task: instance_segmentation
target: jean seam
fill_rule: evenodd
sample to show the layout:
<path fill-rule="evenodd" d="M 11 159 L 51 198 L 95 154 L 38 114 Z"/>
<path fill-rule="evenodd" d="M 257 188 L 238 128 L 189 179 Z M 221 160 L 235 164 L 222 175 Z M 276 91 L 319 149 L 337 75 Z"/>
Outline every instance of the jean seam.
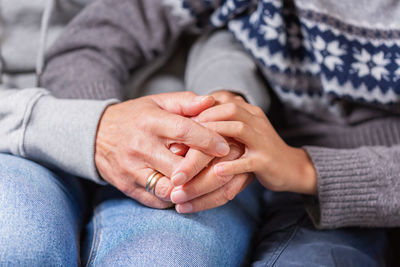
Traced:
<path fill-rule="evenodd" d="M 280 242 L 278 246 L 276 247 L 272 253 L 272 255 L 266 263 L 266 266 L 273 266 L 277 258 L 278 258 L 285 246 L 285 242 Z M 288 240 L 289 239 L 291 234 L 285 234 L 285 237 L 289 236 Z"/>
<path fill-rule="evenodd" d="M 91 266 L 93 266 L 93 263 L 95 258 L 97 254 L 98 249 L 101 237 L 102 227 L 102 222 L 101 213 L 99 210 L 102 208 L 98 207 L 94 209 L 94 231 L 91 249 L 86 266 L 86 267 Z"/>
<path fill-rule="evenodd" d="M 304 216 L 296 222 L 296 225 L 294 229 L 287 240 L 281 244 L 279 253 L 278 254 L 273 261 L 271 267 L 275 265 L 277 261 L 280 257 L 289 244 L 290 242 L 294 237 L 298 231 L 298 230 L 300 226 L 304 220 L 304 218 L 308 215 L 306 215 Z"/>
<path fill-rule="evenodd" d="M 265 262 L 266 266 L 272 266 L 276 260 L 277 256 L 278 258 L 281 252 L 280 251 L 284 248 L 285 244 L 285 242 L 279 242 L 279 245 L 275 247 L 272 253 L 271 257 L 268 258 Z M 279 231 L 283 231 L 287 229 L 285 227 L 284 229 L 280 229 Z M 285 237 L 290 235 L 290 234 L 283 232 L 285 233 Z M 296 225 L 297 221 L 296 221 L 294 225 Z M 288 228 L 291 229 L 291 227 Z M 290 238 L 291 237 L 287 238 L 290 239 Z"/>

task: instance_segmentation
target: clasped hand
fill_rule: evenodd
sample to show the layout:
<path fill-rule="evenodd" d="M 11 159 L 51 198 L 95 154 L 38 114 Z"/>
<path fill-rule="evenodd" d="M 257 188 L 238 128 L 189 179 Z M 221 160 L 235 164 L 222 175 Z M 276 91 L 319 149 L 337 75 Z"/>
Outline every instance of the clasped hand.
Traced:
<path fill-rule="evenodd" d="M 208 96 L 199 96 L 190 92 L 171 93 L 148 96 L 110 106 L 105 111 L 100 121 L 96 139 L 95 163 L 99 172 L 103 179 L 130 197 L 148 206 L 156 208 L 167 208 L 176 203 L 176 210 L 181 213 L 195 212 L 220 206 L 231 200 L 252 181 L 255 173 L 262 184 L 267 188 L 278 191 L 286 190 L 303 193 L 315 193 L 315 171 L 305 151 L 286 145 L 272 127 L 262 110 L 245 102 L 241 97 L 226 91 L 221 91 Z M 147 178 L 155 169 L 164 175 L 156 184 L 154 195 L 145 190 Z"/>

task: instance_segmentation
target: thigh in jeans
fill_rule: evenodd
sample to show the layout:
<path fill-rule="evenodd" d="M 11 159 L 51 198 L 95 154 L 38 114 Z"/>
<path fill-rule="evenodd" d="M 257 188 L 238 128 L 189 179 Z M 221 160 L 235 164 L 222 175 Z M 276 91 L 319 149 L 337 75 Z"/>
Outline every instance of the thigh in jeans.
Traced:
<path fill-rule="evenodd" d="M 388 240 L 384 229 L 375 229 L 345 228 L 329 230 L 319 230 L 314 227 L 303 207 L 303 203 L 300 195 L 289 193 L 275 193 L 267 191 L 265 195 L 265 202 L 266 208 L 262 230 L 260 231 L 257 243 L 257 247 L 253 256 L 253 266 L 350 266 L 386 266 L 386 260 L 388 257 Z"/>
<path fill-rule="evenodd" d="M 79 262 L 78 244 L 79 240 L 79 223 L 82 206 L 82 192 L 80 184 L 77 179 L 64 174 L 56 174 L 41 166 L 28 160 L 5 154 L 0 154 L 0 266 L 76 266 Z"/>
<path fill-rule="evenodd" d="M 87 249 L 86 258 L 89 266 L 238 266 L 243 260 L 257 226 L 260 201 L 260 186 L 255 183 L 241 193 L 237 198 L 226 205 L 215 209 L 188 215 L 177 214 L 174 209 L 162 210 L 147 208 L 133 200 L 126 197 L 112 188 L 103 188 L 101 200 L 95 209 L 95 213 L 87 229 L 88 234 L 84 245 Z"/>

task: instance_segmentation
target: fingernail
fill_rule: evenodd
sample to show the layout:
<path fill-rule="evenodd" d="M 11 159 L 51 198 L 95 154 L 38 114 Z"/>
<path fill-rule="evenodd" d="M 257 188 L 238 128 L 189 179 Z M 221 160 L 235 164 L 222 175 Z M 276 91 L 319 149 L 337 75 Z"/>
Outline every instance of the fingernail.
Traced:
<path fill-rule="evenodd" d="M 224 142 L 220 142 L 219 144 L 218 142 L 216 149 L 218 154 L 221 154 L 219 155 L 224 156 L 228 154 L 230 150 L 229 146 Z"/>
<path fill-rule="evenodd" d="M 182 204 L 176 205 L 176 209 L 178 213 L 188 213 L 192 212 L 193 208 L 192 204 L 190 203 L 186 203 Z"/>
<path fill-rule="evenodd" d="M 175 154 L 181 151 L 180 150 L 180 149 L 175 146 L 171 146 L 170 149 L 171 152 Z"/>
<path fill-rule="evenodd" d="M 184 184 L 186 180 L 186 175 L 183 173 L 182 172 L 175 174 L 171 179 L 171 180 L 174 186 L 178 186 Z"/>
<path fill-rule="evenodd" d="M 171 194 L 171 201 L 174 203 L 183 203 L 187 201 L 188 199 L 187 195 L 183 190 L 179 189 L 180 190 L 174 190 Z"/>
<path fill-rule="evenodd" d="M 225 167 L 222 165 L 216 165 L 214 168 L 214 172 L 218 175 L 223 175 L 224 171 L 225 171 Z"/>
<path fill-rule="evenodd" d="M 209 97 L 207 96 L 198 96 L 194 98 L 195 102 L 200 103 L 204 101 Z"/>

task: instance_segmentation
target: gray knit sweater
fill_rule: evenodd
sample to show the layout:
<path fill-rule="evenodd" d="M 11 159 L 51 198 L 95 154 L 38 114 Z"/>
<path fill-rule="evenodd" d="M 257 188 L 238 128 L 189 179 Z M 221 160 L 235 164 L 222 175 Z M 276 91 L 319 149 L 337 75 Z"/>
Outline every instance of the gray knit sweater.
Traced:
<path fill-rule="evenodd" d="M 63 30 L 66 24 L 87 4 L 93 0 L 34 0 L 1 0 L 0 5 L 0 153 L 9 153 L 36 161 L 49 167 L 63 170 L 75 175 L 102 182 L 97 172 L 94 162 L 94 140 L 99 119 L 105 108 L 111 103 L 115 103 L 115 100 L 70 100 L 53 98 L 47 89 L 37 85 L 37 75 L 41 73 L 44 59 L 43 51 L 50 46 Z"/>
<path fill-rule="evenodd" d="M 291 144 L 305 147 L 312 159 L 318 174 L 318 197 L 308 199 L 307 208 L 316 225 L 322 228 L 349 226 L 400 226 L 400 198 L 398 194 L 400 187 L 400 130 L 397 96 L 393 91 L 387 93 L 368 89 L 361 78 L 369 73 L 370 77 L 381 80 L 391 70 L 395 76 L 395 60 L 387 62 L 386 55 L 379 53 L 373 56 L 366 50 L 354 50 L 355 57 L 345 57 L 347 46 L 330 39 L 331 35 L 306 39 L 302 58 L 284 58 L 291 53 L 275 54 L 286 40 L 291 40 L 289 45 L 299 49 L 298 40 L 280 35 L 277 28 L 284 20 L 278 17 L 283 8 L 277 1 L 254 7 L 229 5 L 227 0 L 227 6 L 217 9 L 211 19 L 215 26 L 222 26 L 228 23 L 228 27 L 255 57 L 266 79 L 271 83 L 274 93 L 283 104 L 283 108 L 278 109 L 282 118 L 276 126 L 283 137 Z M 123 85 L 129 77 L 129 73 L 175 44 L 178 37 L 186 30 L 192 30 L 202 24 L 204 16 L 215 7 L 208 1 L 185 1 L 183 6 L 180 1 L 99 0 L 85 10 L 73 21 L 51 49 L 42 83 L 56 95 L 63 97 L 105 98 L 112 97 L 123 98 Z M 367 38 L 374 33 L 367 19 L 352 13 L 355 8 L 369 14 L 362 5 L 343 1 L 300 1 L 296 2 L 303 27 L 312 27 L 312 19 L 316 18 L 321 29 L 333 28 L 335 34 L 340 29 L 355 32 L 345 35 L 368 33 L 361 38 Z M 188 81 L 189 89 L 200 90 L 203 79 L 197 78 L 208 72 L 208 68 L 197 68 L 197 73 L 187 76 L 196 78 L 197 82 Z M 373 22 L 380 27 L 394 17 L 400 6 L 395 4 L 385 16 L 374 17 Z M 347 83 L 342 73 L 345 67 L 353 68 L 347 72 L 361 80 L 356 83 Z M 394 22 L 389 26 L 395 45 L 398 41 L 400 25 Z M 245 95 L 259 100 L 260 93 L 249 87 L 241 88 Z M 258 33 L 264 33 L 260 37 L 247 26 L 264 25 Z M 386 1 L 380 1 L 381 6 L 370 0 L 370 3 L 383 13 Z M 271 16 L 267 18 L 256 17 L 267 14 L 267 8 Z M 288 71 L 279 73 L 286 65 L 290 66 Z M 324 14 L 335 15 L 324 20 Z M 315 55 L 307 55 L 309 48 Z M 380 40 L 376 34 L 373 43 Z M 300 33 L 292 29 L 296 37 Z M 383 68 L 390 63 L 391 69 Z M 364 86 L 358 91 L 359 83 Z M 250 40 L 254 36 L 261 39 Z M 350 19 L 356 15 L 358 20 Z M 337 20 L 342 15 L 343 21 Z"/>

